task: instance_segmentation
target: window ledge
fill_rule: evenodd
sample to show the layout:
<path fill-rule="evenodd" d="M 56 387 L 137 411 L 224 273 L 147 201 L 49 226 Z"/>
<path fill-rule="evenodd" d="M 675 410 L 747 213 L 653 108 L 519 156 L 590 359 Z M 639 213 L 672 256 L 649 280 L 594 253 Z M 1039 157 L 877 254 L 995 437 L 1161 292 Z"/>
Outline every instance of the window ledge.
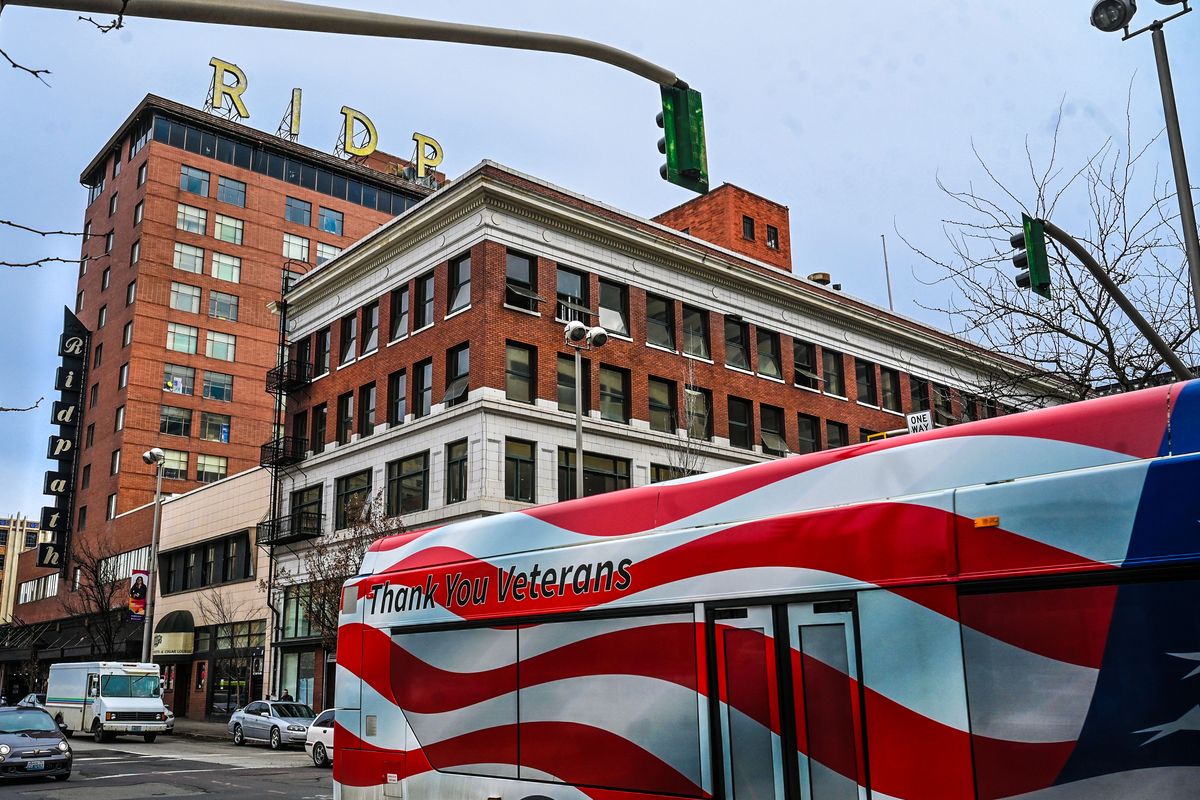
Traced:
<path fill-rule="evenodd" d="M 762 379 L 777 383 L 786 385 L 786 381 L 781 378 L 777 378 L 762 374 L 763 373 L 757 373 L 758 377 Z"/>
<path fill-rule="evenodd" d="M 357 357 L 356 361 L 364 359 L 378 352 L 378 346 L 368 351 L 362 353 Z"/>
<path fill-rule="evenodd" d="M 725 368 L 731 371 L 746 375 L 753 376 L 756 374 L 745 369 L 738 367 L 733 366 L 726 363 Z"/>
<path fill-rule="evenodd" d="M 605 329 L 608 334 L 610 338 L 624 341 L 632 343 L 633 339 L 629 335 L 620 334 L 609 331 Z"/>
<path fill-rule="evenodd" d="M 454 317 L 471 310 L 471 305 L 470 304 L 451 312 L 447 314 L 443 317 L 443 321 L 448 320 Z"/>
<path fill-rule="evenodd" d="M 538 311 L 521 308 L 503 302 L 502 307 L 503 308 L 515 311 L 519 313 L 525 314 L 536 317 L 540 317 L 543 315 Z"/>
<path fill-rule="evenodd" d="M 880 406 L 875 404 L 867 403 L 860 401 L 856 401 L 857 404 L 861 406 L 875 410 L 882 410 Z"/>
<path fill-rule="evenodd" d="M 885 413 L 897 416 L 902 418 L 906 416 L 904 412 L 881 407 L 880 410 Z"/>
<path fill-rule="evenodd" d="M 429 329 L 433 327 L 435 323 L 431 322 L 411 332 L 410 337 Z"/>
<path fill-rule="evenodd" d="M 712 359 L 694 355 L 685 352 L 681 354 L 686 358 L 697 361 L 711 365 L 715 363 Z"/>
<path fill-rule="evenodd" d="M 802 384 L 792 384 L 797 388 L 816 394 L 820 394 L 822 393 L 819 389 L 806 386 Z"/>
<path fill-rule="evenodd" d="M 406 340 L 409 338 L 409 334 L 406 334 L 389 341 L 386 345 L 388 347 L 398 343 Z"/>
<path fill-rule="evenodd" d="M 657 350 L 675 355 L 679 355 L 679 351 L 659 345 L 647 341 L 647 347 Z"/>
<path fill-rule="evenodd" d="M 844 401 L 848 401 L 848 396 L 839 395 L 829 392 L 821 392 L 826 396 L 836 399 Z"/>
<path fill-rule="evenodd" d="M 354 358 L 346 361 L 342 362 L 337 365 L 336 369 L 339 370 L 346 368 L 352 365 L 359 359 Z"/>

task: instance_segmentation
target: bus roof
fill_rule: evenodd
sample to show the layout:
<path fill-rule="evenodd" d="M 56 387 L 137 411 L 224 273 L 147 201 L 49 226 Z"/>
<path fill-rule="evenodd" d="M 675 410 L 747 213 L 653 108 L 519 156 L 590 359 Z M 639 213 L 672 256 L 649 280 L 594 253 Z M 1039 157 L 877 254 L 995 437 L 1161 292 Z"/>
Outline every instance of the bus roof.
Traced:
<path fill-rule="evenodd" d="M 371 545 L 360 574 L 376 574 L 471 559 L 482 559 L 612 537 L 736 522 L 811 510 L 905 497 L 956 488 L 1200 451 L 1200 380 L 984 420 L 777 460 L 432 528 L 385 537 Z"/>

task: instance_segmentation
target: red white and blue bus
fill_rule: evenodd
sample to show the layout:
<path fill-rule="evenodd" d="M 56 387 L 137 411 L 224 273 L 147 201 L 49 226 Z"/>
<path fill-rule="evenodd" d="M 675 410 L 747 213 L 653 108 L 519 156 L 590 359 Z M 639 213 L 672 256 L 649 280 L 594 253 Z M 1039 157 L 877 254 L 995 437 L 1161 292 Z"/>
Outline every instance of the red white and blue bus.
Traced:
<path fill-rule="evenodd" d="M 381 539 L 344 590 L 338 656 L 334 780 L 340 800 L 630 800 L 662 797 L 749 800 L 1174 798 L 1200 798 L 1200 380 L 801 456 Z"/>

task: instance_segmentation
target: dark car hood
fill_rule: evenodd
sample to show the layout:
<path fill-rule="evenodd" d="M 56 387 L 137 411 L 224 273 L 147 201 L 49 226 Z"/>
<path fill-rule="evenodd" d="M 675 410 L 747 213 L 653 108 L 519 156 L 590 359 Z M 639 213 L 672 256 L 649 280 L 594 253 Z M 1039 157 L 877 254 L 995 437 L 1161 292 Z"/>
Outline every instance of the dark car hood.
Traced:
<path fill-rule="evenodd" d="M 21 748 L 55 746 L 57 742 L 63 739 L 63 735 L 57 731 L 34 731 L 27 734 L 5 733 L 0 733 L 0 744 L 6 744 L 15 749 Z"/>

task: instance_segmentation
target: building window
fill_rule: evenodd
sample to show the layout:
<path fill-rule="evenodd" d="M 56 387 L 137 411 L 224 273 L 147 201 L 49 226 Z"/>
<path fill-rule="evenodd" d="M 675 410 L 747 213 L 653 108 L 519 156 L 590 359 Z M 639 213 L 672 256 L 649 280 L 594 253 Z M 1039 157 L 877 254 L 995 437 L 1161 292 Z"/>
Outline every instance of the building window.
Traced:
<path fill-rule="evenodd" d="M 856 389 L 858 402 L 874 406 L 879 406 L 878 391 L 874 363 L 855 358 Z"/>
<path fill-rule="evenodd" d="M 341 248 L 321 242 L 316 242 L 316 264 L 319 266 L 331 260 L 341 253 Z"/>
<path fill-rule="evenodd" d="M 416 419 L 427 415 L 431 412 L 432 404 L 432 359 L 426 359 L 414 366 L 414 379 L 413 414 Z"/>
<path fill-rule="evenodd" d="M 929 385 L 928 381 L 918 378 L 914 376 L 910 376 L 910 387 L 912 395 L 912 405 L 915 409 L 923 411 L 929 411 L 933 409 L 930 401 Z"/>
<path fill-rule="evenodd" d="M 749 350 L 749 327 L 747 323 L 738 319 L 726 317 L 724 324 L 726 347 L 725 363 L 729 366 L 749 371 L 750 367 Z"/>
<path fill-rule="evenodd" d="M 828 448 L 832 449 L 844 446 L 848 443 L 848 429 L 846 424 L 830 421 L 826 421 L 826 440 Z"/>
<path fill-rule="evenodd" d="M 221 214 L 216 214 L 215 219 L 213 237 L 220 240 L 237 245 L 243 244 L 244 230 L 244 221 Z"/>
<path fill-rule="evenodd" d="M 468 443 L 466 439 L 446 445 L 446 505 L 465 501 L 467 497 L 468 463 Z"/>
<path fill-rule="evenodd" d="M 117 493 L 108 494 L 106 505 L 106 520 L 111 520 L 115 518 L 117 506 Z"/>
<path fill-rule="evenodd" d="M 307 227 L 311 225 L 312 207 L 311 203 L 292 197 L 287 197 L 285 208 L 285 220 Z"/>
<path fill-rule="evenodd" d="M 358 433 L 361 438 L 371 435 L 374 431 L 376 408 L 376 384 L 373 382 L 360 387 L 358 398 Z"/>
<path fill-rule="evenodd" d="M 207 412 L 202 412 L 201 421 L 200 438 L 206 441 L 229 443 L 231 419 L 229 415 L 218 414 Z"/>
<path fill-rule="evenodd" d="M 99 384 L 98 382 L 91 387 L 89 401 L 89 407 L 94 408 L 98 404 Z"/>
<path fill-rule="evenodd" d="M 585 452 L 583 470 L 584 496 L 590 496 L 628 488 L 630 484 L 629 476 L 630 462 L 626 459 Z M 559 448 L 558 465 L 559 500 L 575 499 L 575 450 L 566 448 Z"/>
<path fill-rule="evenodd" d="M 943 425 L 951 425 L 958 421 L 953 417 L 951 391 L 949 387 L 934 383 L 932 387 L 934 403 L 933 413 L 936 423 Z"/>
<path fill-rule="evenodd" d="M 235 335 L 212 331 L 208 331 L 206 335 L 206 356 L 230 362 L 235 361 L 236 341 Z"/>
<path fill-rule="evenodd" d="M 650 376 L 648 393 L 649 411 L 649 423 L 652 430 L 669 433 L 674 433 L 676 428 L 676 392 L 675 383 Z M 602 399 L 603 397 L 603 373 L 605 368 L 602 368 Z"/>
<path fill-rule="evenodd" d="M 779 231 L 775 226 L 767 225 L 766 230 L 766 243 L 769 248 L 777 250 L 779 249 Z"/>
<path fill-rule="evenodd" d="M 203 378 L 202 393 L 204 398 L 228 402 L 232 401 L 233 387 L 233 376 L 228 374 L 206 371 Z"/>
<path fill-rule="evenodd" d="M 589 302 L 588 278 L 586 274 L 559 266 L 557 270 L 557 282 L 556 319 L 560 321 L 579 321 L 588 323 L 592 315 Z"/>
<path fill-rule="evenodd" d="M 378 300 L 363 307 L 362 324 L 363 329 L 362 342 L 362 356 L 372 352 L 378 348 L 379 338 L 379 304 Z"/>
<path fill-rule="evenodd" d="M 173 264 L 175 268 L 198 274 L 203 273 L 204 249 L 187 244 L 176 242 L 174 246 L 174 257 Z"/>
<path fill-rule="evenodd" d="M 115 238 L 114 240 L 115 235 L 114 231 L 109 231 L 105 236 L 105 240 L 104 253 L 110 253 L 113 249 Z"/>
<path fill-rule="evenodd" d="M 118 193 L 114 192 L 110 198 L 108 209 L 108 216 L 112 216 L 116 213 L 118 206 Z"/>
<path fill-rule="evenodd" d="M 242 182 L 222 176 L 218 176 L 218 188 L 216 198 L 218 201 L 241 207 L 245 207 L 246 201 L 246 184 Z"/>
<path fill-rule="evenodd" d="M 536 399 L 535 374 L 536 356 L 536 348 L 508 341 L 506 345 L 506 398 L 514 401 L 533 404 Z"/>
<path fill-rule="evenodd" d="M 238 296 L 213 290 L 209 293 L 209 305 L 208 312 L 210 317 L 237 322 L 239 307 L 239 300 Z"/>
<path fill-rule="evenodd" d="M 575 413 L 575 360 L 573 356 L 559 354 L 557 358 L 557 394 L 558 410 L 570 413 Z M 583 413 L 586 415 L 590 409 L 590 361 L 581 358 L 581 370 L 583 374 L 582 396 L 583 400 Z"/>
<path fill-rule="evenodd" d="M 140 201 L 135 205 L 133 217 L 133 223 L 135 226 L 141 224 L 144 218 L 144 201 Z"/>
<path fill-rule="evenodd" d="M 448 313 L 453 313 L 468 307 L 471 302 L 471 259 L 469 254 L 449 262 L 449 294 Z"/>
<path fill-rule="evenodd" d="M 682 312 L 682 318 L 684 353 L 698 358 L 709 359 L 710 355 L 708 327 L 708 313 L 702 310 L 684 305 Z"/>
<path fill-rule="evenodd" d="M 810 415 L 798 414 L 799 453 L 812 453 L 820 450 L 820 435 L 819 431 L 820 423 L 819 419 Z"/>
<path fill-rule="evenodd" d="M 793 339 L 794 369 L 794 383 L 798 386 L 814 390 L 818 389 L 821 379 L 817 373 L 816 358 L 816 349 L 814 344 L 797 339 Z"/>
<path fill-rule="evenodd" d="M 752 449 L 754 441 L 753 432 L 753 407 L 751 401 L 733 396 L 729 396 L 728 401 L 729 434 L 731 446 L 746 449 Z"/>
<path fill-rule="evenodd" d="M 210 173 L 184 164 L 181 168 L 179 188 L 183 191 L 207 197 L 209 191 Z"/>
<path fill-rule="evenodd" d="M 137 282 L 134 280 L 127 284 L 126 298 L 126 307 L 132 305 L 136 298 L 136 292 Z"/>
<path fill-rule="evenodd" d="M 434 294 L 435 288 L 434 275 L 432 272 L 417 279 L 416 284 L 416 306 L 414 310 L 414 331 L 420 331 L 434 323 Z"/>
<path fill-rule="evenodd" d="M 629 372 L 618 368 L 601 365 L 599 373 L 599 393 L 601 418 L 606 420 L 626 423 L 630 420 L 629 407 Z"/>
<path fill-rule="evenodd" d="M 201 291 L 198 287 L 172 281 L 169 299 L 170 308 L 177 310 L 192 313 L 199 313 Z"/>
<path fill-rule="evenodd" d="M 214 252 L 212 258 L 212 274 L 214 278 L 235 283 L 240 283 L 240 273 L 241 259 L 238 257 Z"/>
<path fill-rule="evenodd" d="M 340 328 L 340 353 L 339 364 L 344 365 L 354 360 L 356 356 L 357 340 L 357 311 L 342 318 Z"/>
<path fill-rule="evenodd" d="M 111 268 L 106 268 L 102 274 L 102 280 L 101 291 L 105 291 L 109 288 L 111 279 Z"/>
<path fill-rule="evenodd" d="M 110 456 L 110 475 L 115 475 L 119 474 L 120 470 L 121 450 L 113 450 Z"/>
<path fill-rule="evenodd" d="M 195 369 L 193 368 L 167 363 L 164 368 L 164 391 L 184 395 L 192 395 L 194 391 Z"/>
<path fill-rule="evenodd" d="M 168 323 L 166 347 L 170 350 L 194 355 L 197 351 L 198 337 L 198 331 L 196 327 L 174 323 Z"/>
<path fill-rule="evenodd" d="M 128 362 L 120 366 L 118 380 L 118 388 L 125 388 L 128 383 L 129 365 Z"/>
<path fill-rule="evenodd" d="M 712 439 L 712 396 L 709 390 L 696 387 L 686 386 L 684 390 L 685 412 L 686 416 L 685 425 L 689 438 L 706 441 Z"/>
<path fill-rule="evenodd" d="M 123 328 L 122 339 L 122 346 L 126 347 L 131 344 L 132 340 L 133 320 L 126 322 Z"/>
<path fill-rule="evenodd" d="M 977 397 L 964 392 L 960 394 L 960 402 L 963 421 L 974 421 L 980 419 Z"/>
<path fill-rule="evenodd" d="M 125 418 L 125 406 L 122 405 L 117 407 L 114 417 L 114 433 L 123 430 Z"/>
<path fill-rule="evenodd" d="M 674 314 L 674 302 L 666 298 L 648 294 L 646 300 L 647 326 L 647 343 L 673 351 L 675 347 Z"/>
<path fill-rule="evenodd" d="M 309 447 L 314 455 L 323 452 L 325 445 L 327 429 L 327 414 L 328 408 L 326 402 L 313 407 L 311 422 L 311 433 L 309 439 Z"/>
<path fill-rule="evenodd" d="M 899 372 L 882 366 L 880 372 L 882 395 L 882 405 L 884 409 L 897 412 L 901 411 L 900 379 Z"/>
<path fill-rule="evenodd" d="M 327 327 L 317 332 L 315 339 L 314 374 L 318 376 L 326 374 L 330 371 L 331 361 L 331 343 L 332 335 L 331 328 Z"/>
<path fill-rule="evenodd" d="M 140 239 L 133 243 L 130 249 L 130 265 L 136 265 L 140 260 Z"/>
<path fill-rule="evenodd" d="M 160 407 L 160 433 L 162 434 L 187 437 L 191 435 L 192 413 L 190 409 L 180 408 L 164 405 Z"/>
<path fill-rule="evenodd" d="M 757 332 L 757 370 L 759 375 L 766 377 L 782 380 L 783 376 L 781 364 L 780 345 L 779 334 L 759 328 Z"/>
<path fill-rule="evenodd" d="M 211 483 L 222 479 L 227 476 L 228 462 L 227 457 L 198 454 L 196 480 L 205 483 Z"/>
<path fill-rule="evenodd" d="M 469 381 L 469 364 L 470 360 L 469 343 L 464 343 L 447 351 L 446 382 L 446 389 L 442 400 L 446 407 L 450 407 L 465 401 L 468 395 Z"/>
<path fill-rule="evenodd" d="M 207 222 L 207 210 L 180 203 L 177 209 L 177 228 L 195 234 L 203 236 L 206 230 Z"/>
<path fill-rule="evenodd" d="M 334 234 L 339 236 L 343 235 L 343 226 L 344 216 L 342 212 L 323 207 L 319 207 L 318 227 L 321 231 Z"/>
<path fill-rule="evenodd" d="M 77 294 L 75 310 L 77 314 L 82 311 L 84 307 L 85 290 L 80 290 Z"/>
<path fill-rule="evenodd" d="M 846 397 L 844 364 L 842 353 L 823 348 L 822 352 L 823 360 L 823 380 L 825 393 L 844 398 Z"/>
<path fill-rule="evenodd" d="M 389 337 L 390 341 L 395 341 L 407 335 L 409 330 L 410 295 L 408 285 L 391 291 L 390 300 L 390 326 Z"/>
<path fill-rule="evenodd" d="M 753 218 L 743 215 L 742 220 L 742 234 L 744 239 L 752 241 L 755 239 L 755 222 Z"/>
<path fill-rule="evenodd" d="M 387 464 L 387 516 L 395 516 L 422 511 L 428 509 L 428 481 L 429 455 L 426 451 Z"/>
<path fill-rule="evenodd" d="M 353 431 L 353 407 L 354 397 L 353 392 L 348 392 L 338 396 L 337 407 L 337 426 L 336 431 L 338 444 L 346 444 L 350 441 Z"/>
<path fill-rule="evenodd" d="M 536 445 L 531 442 L 513 439 L 505 439 L 505 499 L 529 503 L 535 502 L 535 463 Z"/>
<path fill-rule="evenodd" d="M 537 292 L 537 282 L 536 261 L 533 257 L 510 251 L 506 251 L 506 283 L 505 304 L 519 309 L 536 312 L 541 299 Z"/>
<path fill-rule="evenodd" d="M 147 177 L 147 168 L 148 162 L 143 162 L 138 169 L 136 182 L 138 187 L 139 187 L 145 184 Z"/>
<path fill-rule="evenodd" d="M 407 412 L 407 375 L 405 370 L 399 370 L 390 374 L 388 380 L 388 416 L 387 421 L 389 426 L 395 426 L 403 423 Z"/>
<path fill-rule="evenodd" d="M 97 343 L 94 348 L 93 353 L 93 368 L 97 368 L 102 364 L 103 347 L 103 343 Z"/>
<path fill-rule="evenodd" d="M 760 407 L 760 436 L 765 453 L 780 456 L 788 455 L 790 451 L 786 443 L 786 435 L 783 409 L 763 403 Z"/>
<path fill-rule="evenodd" d="M 297 236 L 289 233 L 283 233 L 283 239 L 282 254 L 284 258 L 307 262 L 309 258 L 309 250 L 310 240 L 304 237 Z"/>
<path fill-rule="evenodd" d="M 95 427 L 93 422 L 87 426 L 85 436 L 85 448 L 90 448 L 94 442 L 94 433 Z"/>
<path fill-rule="evenodd" d="M 97 330 L 101 329 L 106 325 L 107 319 L 107 305 L 102 305 L 98 311 L 97 320 Z"/>
<path fill-rule="evenodd" d="M 629 337 L 628 293 L 628 288 L 623 285 L 610 282 L 602 279 L 599 283 L 600 292 L 599 315 L 599 323 L 608 333 Z"/>

